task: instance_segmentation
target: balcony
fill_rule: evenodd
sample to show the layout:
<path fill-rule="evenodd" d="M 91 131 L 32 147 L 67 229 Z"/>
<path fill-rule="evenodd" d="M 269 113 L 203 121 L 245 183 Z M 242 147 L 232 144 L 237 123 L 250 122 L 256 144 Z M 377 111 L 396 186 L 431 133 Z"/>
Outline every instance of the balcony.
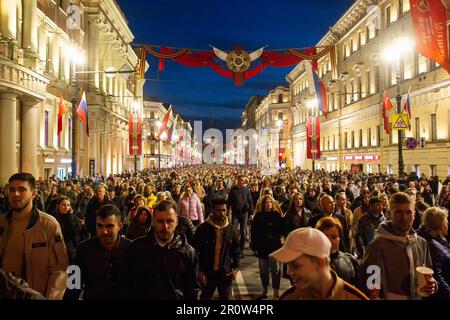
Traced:
<path fill-rule="evenodd" d="M 46 91 L 49 80 L 43 76 L 13 61 L 5 59 L 0 57 L 0 85 L 7 88 L 16 93 L 30 96 L 41 100 L 45 100 Z"/>

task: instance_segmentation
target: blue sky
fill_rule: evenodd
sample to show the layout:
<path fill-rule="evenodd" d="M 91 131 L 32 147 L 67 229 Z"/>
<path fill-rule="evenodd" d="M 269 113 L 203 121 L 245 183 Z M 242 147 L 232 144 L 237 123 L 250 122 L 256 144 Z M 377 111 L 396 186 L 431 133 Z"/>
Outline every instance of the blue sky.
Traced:
<path fill-rule="evenodd" d="M 262 0 L 258 1 L 234 0 L 223 1 L 213 0 L 116 0 L 124 13 L 135 36 L 134 43 L 210 50 L 209 44 L 226 51 L 230 51 L 237 45 L 241 45 L 243 49 L 250 52 L 267 45 L 266 50 L 307 47 L 315 45 L 328 30 L 351 5 L 354 0 L 320 0 L 316 1 L 296 0 Z M 288 86 L 284 76 L 294 68 L 267 68 L 264 72 L 253 78 L 245 81 L 242 87 L 235 86 L 232 80 L 223 77 L 209 68 L 194 68 L 182 66 L 172 61 L 166 61 L 164 72 L 158 73 L 158 60 L 149 59 L 150 69 L 146 74 L 147 82 L 144 90 L 147 96 L 158 97 L 160 101 L 170 103 L 185 118 L 191 120 L 204 120 L 204 130 L 210 126 L 222 129 L 236 127 L 240 121 L 240 116 L 246 104 L 253 95 L 267 95 L 268 91 L 279 85 Z"/>

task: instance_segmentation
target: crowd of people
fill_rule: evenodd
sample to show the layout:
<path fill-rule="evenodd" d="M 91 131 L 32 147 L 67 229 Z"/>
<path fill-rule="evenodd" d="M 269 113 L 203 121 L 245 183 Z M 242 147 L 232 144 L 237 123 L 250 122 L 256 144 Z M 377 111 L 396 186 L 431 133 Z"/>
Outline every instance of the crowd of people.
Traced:
<path fill-rule="evenodd" d="M 0 268 L 10 275 L 26 280 L 29 286 L 48 299 L 115 299 L 210 300 L 217 288 L 220 300 L 229 300 L 245 248 L 250 248 L 258 259 L 261 284 L 261 298 L 269 298 L 269 285 L 273 288 L 271 299 L 450 299 L 450 249 L 448 243 L 448 211 L 450 207 L 450 176 L 442 180 L 437 177 L 416 176 L 412 174 L 401 177 L 379 173 L 371 174 L 335 171 L 282 170 L 265 177 L 258 168 L 233 166 L 193 166 L 183 168 L 156 170 L 62 180 L 52 177 L 46 180 L 23 173 L 14 174 L 0 193 Z M 66 269 L 70 264 L 80 268 L 80 287 L 68 286 Z M 416 267 L 430 267 L 434 273 L 422 288 L 417 288 Z M 289 278 L 293 287 L 283 293 L 279 292 L 281 277 Z M 379 267 L 379 279 L 372 277 L 373 266 Z"/>

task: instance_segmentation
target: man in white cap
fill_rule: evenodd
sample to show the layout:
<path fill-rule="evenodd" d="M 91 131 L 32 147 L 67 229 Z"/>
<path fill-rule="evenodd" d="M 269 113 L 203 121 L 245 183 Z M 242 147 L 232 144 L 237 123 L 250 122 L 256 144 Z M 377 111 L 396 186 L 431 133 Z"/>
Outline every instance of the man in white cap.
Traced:
<path fill-rule="evenodd" d="M 330 252 L 331 244 L 328 238 L 319 230 L 311 228 L 300 228 L 293 231 L 289 234 L 283 247 L 272 253 L 271 257 L 283 263 L 288 263 L 288 273 L 295 284 L 281 295 L 280 300 L 368 300 L 368 298 L 360 291 L 337 276 L 337 275 L 330 267 L 330 260 L 329 256 Z"/>

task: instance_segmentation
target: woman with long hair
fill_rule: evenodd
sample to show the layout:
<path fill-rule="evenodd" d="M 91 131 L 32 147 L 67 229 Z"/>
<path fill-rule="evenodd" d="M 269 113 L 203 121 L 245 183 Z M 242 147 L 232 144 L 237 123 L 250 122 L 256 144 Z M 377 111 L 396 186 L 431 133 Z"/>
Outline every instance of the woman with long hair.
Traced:
<path fill-rule="evenodd" d="M 57 201 L 56 208 L 53 215 L 59 223 L 60 225 L 63 237 L 67 250 L 69 261 L 69 263 L 73 263 L 75 259 L 76 251 L 79 243 L 81 227 L 79 219 L 74 215 L 70 200 L 67 196 L 60 196 Z"/>
<path fill-rule="evenodd" d="M 279 212 L 275 211 L 273 205 L 275 201 L 270 195 L 264 195 L 261 200 L 261 211 L 258 211 L 254 216 L 251 227 L 251 239 L 250 246 L 251 248 L 259 259 L 260 276 L 263 288 L 261 298 L 267 297 L 269 282 L 269 274 L 273 275 L 272 276 L 273 298 L 278 298 L 281 276 L 281 267 L 279 262 L 269 258 L 269 254 L 281 247 L 282 226 L 283 222 L 282 217 Z"/>
<path fill-rule="evenodd" d="M 131 240 L 133 240 L 146 235 L 151 226 L 152 218 L 152 214 L 149 208 L 145 206 L 139 206 L 137 210 L 136 214 L 129 226 L 126 233 L 125 237 Z"/>

